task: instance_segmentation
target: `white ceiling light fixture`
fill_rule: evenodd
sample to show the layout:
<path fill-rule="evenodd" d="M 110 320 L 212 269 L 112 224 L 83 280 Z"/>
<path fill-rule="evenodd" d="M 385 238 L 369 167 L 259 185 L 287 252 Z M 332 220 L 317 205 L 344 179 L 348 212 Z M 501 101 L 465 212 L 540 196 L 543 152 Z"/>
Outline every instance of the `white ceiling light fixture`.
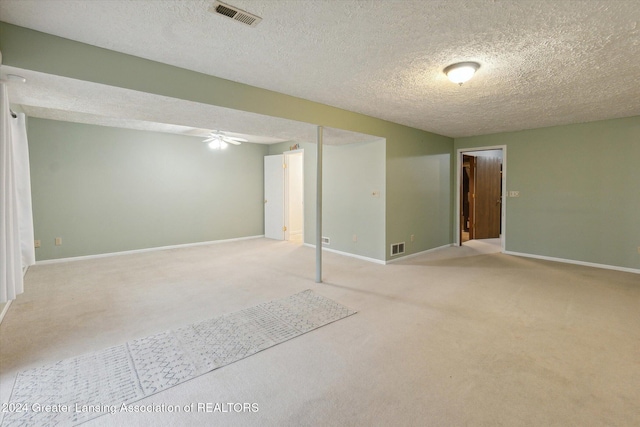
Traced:
<path fill-rule="evenodd" d="M 229 144 L 239 145 L 243 142 L 248 142 L 248 140 L 242 138 L 227 136 L 217 131 L 212 131 L 206 138 L 203 142 L 208 144 L 209 148 L 217 150 L 226 149 Z"/>
<path fill-rule="evenodd" d="M 475 73 L 480 67 L 480 64 L 476 62 L 461 62 L 459 63 L 453 64 L 446 67 L 443 71 L 452 82 L 461 85 L 471 79 Z"/>

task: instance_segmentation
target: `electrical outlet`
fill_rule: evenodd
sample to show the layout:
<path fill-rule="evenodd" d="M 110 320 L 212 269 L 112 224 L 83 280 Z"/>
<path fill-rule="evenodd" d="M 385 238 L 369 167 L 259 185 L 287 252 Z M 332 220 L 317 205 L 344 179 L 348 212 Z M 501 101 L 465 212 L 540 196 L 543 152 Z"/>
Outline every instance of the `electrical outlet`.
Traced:
<path fill-rule="evenodd" d="M 509 191 L 509 197 L 519 197 L 519 191 Z"/>
<path fill-rule="evenodd" d="M 353 242 L 357 242 L 358 240 L 358 239 L 356 234 L 353 234 L 352 238 Z"/>
<path fill-rule="evenodd" d="M 412 234 L 410 237 L 410 241 L 413 242 L 415 241 L 415 235 Z"/>
<path fill-rule="evenodd" d="M 41 241 L 39 240 L 35 240 L 34 243 L 34 247 L 36 248 L 40 248 L 41 246 Z"/>
<path fill-rule="evenodd" d="M 55 246 L 61 246 L 62 244 L 62 239 L 61 237 L 57 237 L 56 239 L 55 237 Z"/>
<path fill-rule="evenodd" d="M 373 197 L 379 198 L 380 196 L 380 191 L 376 190 L 373 190 L 371 196 L 372 194 L 372 198 Z"/>

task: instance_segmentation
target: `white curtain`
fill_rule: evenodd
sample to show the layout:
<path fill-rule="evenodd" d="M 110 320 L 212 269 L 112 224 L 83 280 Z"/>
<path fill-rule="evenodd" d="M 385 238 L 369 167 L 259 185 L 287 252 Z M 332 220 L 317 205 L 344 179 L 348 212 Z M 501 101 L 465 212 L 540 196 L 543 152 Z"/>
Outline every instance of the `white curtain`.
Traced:
<path fill-rule="evenodd" d="M 0 82 L 0 303 L 15 299 L 17 295 L 23 292 L 23 269 L 35 263 L 34 239 L 31 200 L 28 147 L 24 114 L 18 114 L 16 118 L 12 117 L 10 109 L 6 84 Z"/>

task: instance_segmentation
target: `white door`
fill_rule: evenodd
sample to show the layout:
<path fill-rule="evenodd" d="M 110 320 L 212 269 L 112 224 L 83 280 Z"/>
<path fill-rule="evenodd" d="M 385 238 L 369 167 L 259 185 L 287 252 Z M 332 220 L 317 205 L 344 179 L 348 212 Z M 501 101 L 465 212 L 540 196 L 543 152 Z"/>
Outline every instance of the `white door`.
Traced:
<path fill-rule="evenodd" d="M 265 225 L 265 237 L 278 240 L 284 239 L 284 156 L 281 155 L 264 156 L 264 187 L 265 207 L 264 211 Z"/>

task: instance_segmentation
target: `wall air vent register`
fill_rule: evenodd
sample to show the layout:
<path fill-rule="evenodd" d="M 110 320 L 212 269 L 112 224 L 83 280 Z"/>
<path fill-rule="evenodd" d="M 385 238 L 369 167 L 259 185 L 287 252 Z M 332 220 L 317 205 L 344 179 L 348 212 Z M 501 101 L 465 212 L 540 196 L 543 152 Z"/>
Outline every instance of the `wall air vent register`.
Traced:
<path fill-rule="evenodd" d="M 405 242 L 401 242 L 401 243 L 392 244 L 391 247 L 390 256 L 394 256 L 406 253 L 405 252 Z"/>

